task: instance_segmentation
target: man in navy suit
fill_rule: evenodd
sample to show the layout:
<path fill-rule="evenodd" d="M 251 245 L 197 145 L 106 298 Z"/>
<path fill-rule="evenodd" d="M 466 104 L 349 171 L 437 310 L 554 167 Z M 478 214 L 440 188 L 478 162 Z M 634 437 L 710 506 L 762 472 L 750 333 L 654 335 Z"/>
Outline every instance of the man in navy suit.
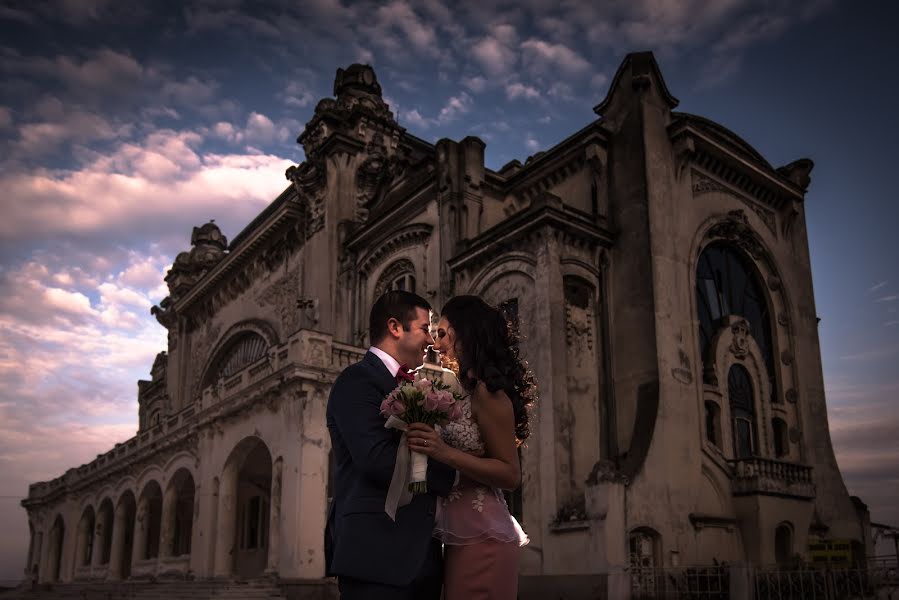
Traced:
<path fill-rule="evenodd" d="M 392 478 L 401 432 L 383 427 L 386 420 L 380 413 L 380 403 L 397 385 L 397 379 L 408 375 L 408 369 L 420 366 L 427 348 L 435 342 L 430 333 L 430 304 L 411 292 L 389 291 L 376 300 L 370 315 L 370 338 L 372 346 L 361 361 L 344 369 L 333 385 L 327 406 L 327 420 L 336 466 L 334 499 L 329 514 L 325 537 L 327 575 L 337 575 L 341 599 L 440 600 L 444 565 L 440 543 L 432 537 L 438 498 L 448 494 L 456 478 L 456 470 L 430 459 L 427 472 L 428 494 L 414 495 L 410 504 L 398 508 L 395 522 L 385 512 L 386 494 Z"/>

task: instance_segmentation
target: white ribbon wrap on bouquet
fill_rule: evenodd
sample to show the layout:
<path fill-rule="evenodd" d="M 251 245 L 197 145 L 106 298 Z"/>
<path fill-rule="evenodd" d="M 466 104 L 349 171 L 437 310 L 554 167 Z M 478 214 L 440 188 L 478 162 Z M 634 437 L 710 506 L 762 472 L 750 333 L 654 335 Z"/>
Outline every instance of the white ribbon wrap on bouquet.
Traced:
<path fill-rule="evenodd" d="M 428 455 L 412 450 L 411 453 L 411 465 L 409 483 L 426 482 L 427 480 Z"/>
<path fill-rule="evenodd" d="M 385 503 L 385 512 L 395 522 L 397 508 L 410 503 L 413 495 L 409 488 L 409 482 L 426 481 L 427 467 L 427 455 L 416 452 L 411 452 L 411 462 L 406 433 L 408 425 L 405 421 L 394 416 L 390 416 L 385 423 L 385 428 L 399 430 L 403 432 L 398 446 L 395 465 Z"/>

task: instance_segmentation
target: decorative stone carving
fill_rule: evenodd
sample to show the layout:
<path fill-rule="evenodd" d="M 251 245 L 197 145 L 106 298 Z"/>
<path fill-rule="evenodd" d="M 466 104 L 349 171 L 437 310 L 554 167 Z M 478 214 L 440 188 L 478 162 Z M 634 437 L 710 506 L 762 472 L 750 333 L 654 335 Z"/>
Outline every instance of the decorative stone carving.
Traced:
<path fill-rule="evenodd" d="M 578 307 L 566 302 L 566 339 L 568 347 L 576 352 L 592 352 L 593 348 L 593 334 L 592 329 L 593 315 L 591 309 Z"/>
<path fill-rule="evenodd" d="M 749 344 L 750 328 L 748 322 L 744 319 L 739 319 L 731 325 L 732 339 L 732 343 L 729 349 L 734 356 L 739 359 L 745 358 L 749 351 Z"/>
<path fill-rule="evenodd" d="M 726 187 L 714 180 L 704 176 L 696 171 L 693 171 L 693 183 L 692 188 L 694 196 L 697 196 L 706 193 L 718 191 L 728 191 Z"/>
<path fill-rule="evenodd" d="M 421 251 L 421 246 L 427 246 L 431 238 L 433 226 L 421 223 L 414 223 L 399 230 L 382 242 L 376 245 L 360 259 L 358 269 L 360 274 L 367 277 L 373 270 L 389 257 L 407 248 L 415 248 L 417 253 Z"/>
<path fill-rule="evenodd" d="M 196 333 L 191 354 L 191 362 L 193 373 L 193 382 L 192 389 L 195 396 L 200 390 L 200 378 L 202 374 L 200 371 L 209 358 L 209 352 L 221 333 L 222 325 L 218 324 L 213 325 L 211 321 L 207 321 L 206 326 L 202 334 Z"/>
<path fill-rule="evenodd" d="M 693 139 L 688 137 L 681 137 L 674 143 L 674 148 L 676 167 L 676 177 L 679 181 L 682 177 L 684 172 L 696 154 L 695 144 Z M 694 195 L 696 192 L 694 182 Z"/>
<path fill-rule="evenodd" d="M 303 296 L 297 299 L 297 309 L 301 311 L 307 322 L 311 327 L 318 324 L 320 315 L 319 312 L 319 299 L 307 296 Z"/>
<path fill-rule="evenodd" d="M 795 404 L 798 400 L 798 392 L 793 388 L 789 388 L 785 393 L 785 397 L 787 402 Z"/>
<path fill-rule="evenodd" d="M 201 270 L 205 271 L 213 267 L 224 257 L 227 246 L 227 240 L 213 220 L 199 227 L 194 227 L 191 237 L 191 243 L 193 247 L 190 253 L 191 262 Z"/>
<path fill-rule="evenodd" d="M 790 350 L 784 350 L 781 354 L 781 362 L 787 366 L 791 365 L 794 359 L 793 354 Z"/>
<path fill-rule="evenodd" d="M 324 227 L 325 214 L 324 205 L 326 186 L 326 165 L 324 160 L 320 158 L 311 158 L 298 166 L 290 166 L 285 173 L 286 178 L 293 183 L 300 203 L 305 209 L 306 226 L 305 231 L 305 238 L 309 238 Z"/>
<path fill-rule="evenodd" d="M 688 355 L 682 347 L 678 347 L 678 358 L 680 365 L 679 367 L 671 368 L 672 376 L 681 383 L 689 385 L 693 383 L 693 378 L 691 362 Z"/>
<path fill-rule="evenodd" d="M 356 174 L 356 220 L 360 222 L 367 220 L 369 211 L 383 195 L 389 184 L 399 173 L 400 169 L 398 158 L 388 156 L 383 145 L 383 135 L 376 133 L 367 148 L 368 155 L 358 168 Z"/>
<path fill-rule="evenodd" d="M 285 337 L 297 330 L 299 317 L 298 310 L 299 276 L 298 271 L 294 271 L 281 278 L 265 289 L 257 297 L 257 301 L 263 306 L 273 306 L 277 310 L 282 329 L 282 333 Z"/>
<path fill-rule="evenodd" d="M 373 299 L 379 298 L 386 290 L 388 286 L 401 275 L 408 274 L 416 275 L 415 265 L 409 259 L 399 259 L 388 266 L 380 275 L 374 289 Z"/>
<path fill-rule="evenodd" d="M 586 485 L 597 485 L 603 483 L 620 483 L 625 485 L 629 485 L 628 477 L 620 472 L 612 461 L 604 460 L 600 460 L 594 464 L 590 474 L 586 481 Z"/>
<path fill-rule="evenodd" d="M 327 350 L 327 346 L 325 340 L 314 339 L 309 340 L 309 344 L 306 356 L 306 363 L 313 366 L 323 367 L 327 366 L 330 353 Z"/>
<path fill-rule="evenodd" d="M 769 230 L 776 236 L 777 232 L 776 223 L 776 217 L 773 211 L 758 203 L 735 191 L 721 183 L 693 170 L 693 185 L 692 187 L 694 196 L 699 196 L 706 193 L 713 192 L 720 192 L 728 194 L 738 199 L 759 216 Z"/>
<path fill-rule="evenodd" d="M 810 183 L 810 174 L 814 167 L 813 161 L 807 158 L 803 158 L 792 162 L 789 164 L 778 168 L 777 173 L 788 179 L 803 190 L 807 190 Z"/>
<path fill-rule="evenodd" d="M 755 259 L 762 259 L 766 254 L 750 225 L 743 209 L 728 212 L 725 218 L 710 228 L 706 236 L 711 239 L 718 238 L 729 241 L 742 249 Z"/>

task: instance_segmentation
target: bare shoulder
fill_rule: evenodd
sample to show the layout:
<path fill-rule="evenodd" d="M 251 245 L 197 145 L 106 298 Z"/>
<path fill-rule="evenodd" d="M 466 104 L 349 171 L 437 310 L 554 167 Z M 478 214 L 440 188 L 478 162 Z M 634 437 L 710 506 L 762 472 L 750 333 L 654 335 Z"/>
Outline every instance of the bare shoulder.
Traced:
<path fill-rule="evenodd" d="M 505 391 L 501 390 L 491 392 L 483 381 L 478 380 L 472 395 L 472 412 L 476 419 L 480 420 L 484 418 L 493 420 L 502 418 L 513 413 L 511 401 Z"/>

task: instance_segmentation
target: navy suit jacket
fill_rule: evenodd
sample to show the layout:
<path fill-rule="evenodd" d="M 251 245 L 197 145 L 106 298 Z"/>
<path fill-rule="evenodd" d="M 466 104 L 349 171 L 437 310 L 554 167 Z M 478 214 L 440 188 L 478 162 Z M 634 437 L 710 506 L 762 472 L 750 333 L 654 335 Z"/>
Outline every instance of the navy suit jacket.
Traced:
<path fill-rule="evenodd" d="M 430 459 L 427 474 L 429 494 L 414 495 L 411 503 L 397 510 L 395 523 L 384 511 L 386 496 L 393 473 L 401 432 L 383 427 L 387 419 L 380 415 L 380 403 L 398 384 L 379 357 L 369 351 L 360 362 L 348 367 L 339 375 L 332 388 L 327 407 L 327 422 L 336 464 L 334 499 L 330 508 L 325 535 L 326 570 L 328 575 L 346 576 L 361 580 L 396 586 L 408 586 L 422 569 L 434 527 L 437 496 L 447 496 L 454 482 L 456 473 L 451 467 Z"/>

